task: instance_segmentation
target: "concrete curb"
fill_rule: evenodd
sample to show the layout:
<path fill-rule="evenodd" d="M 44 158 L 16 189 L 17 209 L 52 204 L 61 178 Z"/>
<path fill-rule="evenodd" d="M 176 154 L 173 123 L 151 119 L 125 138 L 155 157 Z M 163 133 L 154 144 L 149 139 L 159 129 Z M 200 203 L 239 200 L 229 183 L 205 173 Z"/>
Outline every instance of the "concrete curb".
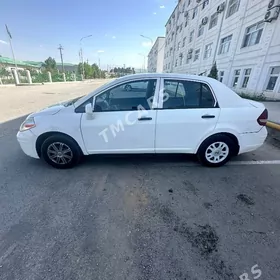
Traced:
<path fill-rule="evenodd" d="M 274 122 L 268 121 L 266 124 L 266 126 L 272 128 L 272 129 L 276 129 L 276 130 L 280 131 L 280 124 Z"/>

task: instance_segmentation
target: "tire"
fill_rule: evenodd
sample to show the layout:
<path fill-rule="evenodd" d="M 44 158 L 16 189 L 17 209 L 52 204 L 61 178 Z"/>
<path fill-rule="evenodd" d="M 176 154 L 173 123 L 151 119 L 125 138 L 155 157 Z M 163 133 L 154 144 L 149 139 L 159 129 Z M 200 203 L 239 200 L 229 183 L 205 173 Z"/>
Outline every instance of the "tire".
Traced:
<path fill-rule="evenodd" d="M 126 91 L 132 91 L 132 86 L 130 85 L 126 85 L 125 88 Z"/>
<path fill-rule="evenodd" d="M 54 135 L 47 138 L 43 143 L 41 147 L 41 154 L 43 159 L 50 165 L 56 168 L 60 169 L 64 169 L 71 168 L 78 164 L 80 160 L 82 154 L 80 149 L 76 142 L 69 137 L 62 135 Z"/>
<path fill-rule="evenodd" d="M 237 148 L 237 144 L 229 137 L 225 135 L 221 134 L 217 134 L 205 140 L 198 149 L 197 156 L 201 164 L 206 166 L 213 167 L 218 167 L 224 165 L 234 154 Z"/>

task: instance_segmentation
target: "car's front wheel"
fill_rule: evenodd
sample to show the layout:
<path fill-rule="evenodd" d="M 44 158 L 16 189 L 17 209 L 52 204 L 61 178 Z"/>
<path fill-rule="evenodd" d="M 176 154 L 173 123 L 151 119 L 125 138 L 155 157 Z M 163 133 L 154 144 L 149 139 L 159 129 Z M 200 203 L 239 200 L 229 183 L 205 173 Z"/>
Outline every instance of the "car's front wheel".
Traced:
<path fill-rule="evenodd" d="M 81 153 L 79 148 L 77 144 L 69 137 L 62 135 L 54 135 L 47 138 L 43 143 L 41 147 L 41 154 L 43 158 L 47 163 L 56 168 L 63 169 L 70 168 L 76 165 L 79 161 L 81 157 Z"/>
<path fill-rule="evenodd" d="M 218 167 L 224 165 L 234 154 L 235 149 L 236 151 L 236 144 L 230 137 L 220 134 L 222 135 L 215 135 L 205 140 L 201 145 L 198 151 L 197 155 L 200 162 L 204 165 L 212 167 Z"/>
<path fill-rule="evenodd" d="M 126 91 L 131 91 L 132 90 L 132 86 L 130 85 L 126 85 L 125 88 Z"/>

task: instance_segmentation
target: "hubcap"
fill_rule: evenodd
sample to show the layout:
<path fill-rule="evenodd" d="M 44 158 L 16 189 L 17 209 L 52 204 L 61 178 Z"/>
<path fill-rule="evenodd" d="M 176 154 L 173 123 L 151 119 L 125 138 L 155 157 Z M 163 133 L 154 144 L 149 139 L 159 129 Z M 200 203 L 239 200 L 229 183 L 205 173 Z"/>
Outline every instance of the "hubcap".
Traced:
<path fill-rule="evenodd" d="M 59 142 L 55 142 L 51 144 L 50 144 L 47 150 L 47 154 L 50 160 L 57 164 L 66 164 L 70 162 L 72 160 L 73 156 L 72 150 L 71 150 L 69 146 L 64 143 Z"/>
<path fill-rule="evenodd" d="M 208 162 L 213 163 L 219 163 L 226 159 L 229 154 L 229 148 L 227 144 L 223 142 L 214 142 L 216 143 L 212 143 L 206 150 L 205 155 Z"/>

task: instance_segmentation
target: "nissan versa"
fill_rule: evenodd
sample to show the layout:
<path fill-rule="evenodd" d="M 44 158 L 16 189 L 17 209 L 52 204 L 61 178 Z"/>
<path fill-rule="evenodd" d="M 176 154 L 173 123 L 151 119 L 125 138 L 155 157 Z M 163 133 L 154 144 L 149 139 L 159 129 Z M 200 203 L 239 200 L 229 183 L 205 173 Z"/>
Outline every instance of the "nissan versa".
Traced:
<path fill-rule="evenodd" d="M 259 148 L 264 142 L 267 136 L 266 123 L 268 114 L 263 104 L 242 98 L 226 86 L 216 80 L 201 76 L 174 74 L 138 74 L 122 77 L 102 86 L 86 96 L 53 106 L 32 114 L 28 116 L 21 126 L 17 136 L 18 141 L 25 154 L 34 158 L 42 158 L 49 164 L 57 168 L 68 168 L 77 164 L 82 156 L 93 154 L 158 153 L 185 153 L 196 154 L 201 163 L 208 166 L 220 166 L 224 164 L 233 156 Z"/>

